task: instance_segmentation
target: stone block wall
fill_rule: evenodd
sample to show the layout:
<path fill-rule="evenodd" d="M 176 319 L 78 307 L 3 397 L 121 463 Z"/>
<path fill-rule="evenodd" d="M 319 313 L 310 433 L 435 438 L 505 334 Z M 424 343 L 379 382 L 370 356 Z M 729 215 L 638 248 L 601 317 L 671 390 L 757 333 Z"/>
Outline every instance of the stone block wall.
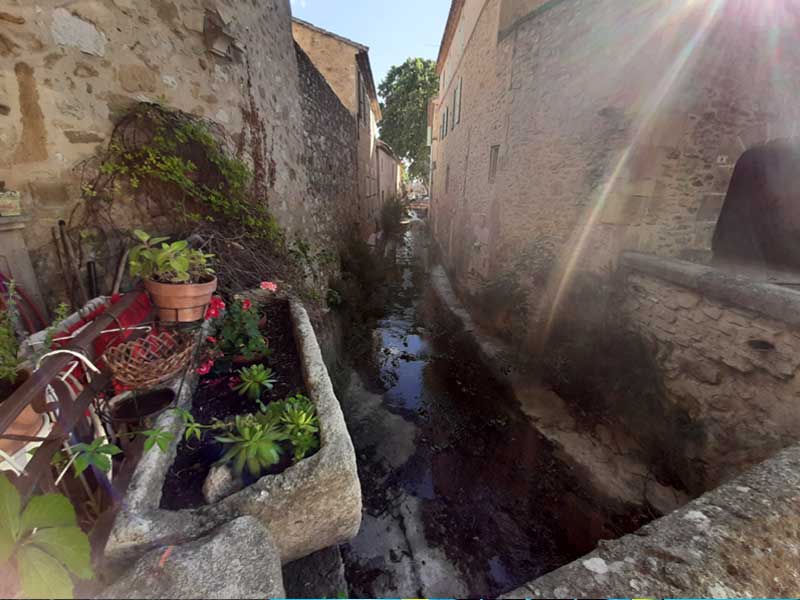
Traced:
<path fill-rule="evenodd" d="M 357 131 L 355 119 L 308 57 L 299 46 L 295 44 L 300 85 L 301 103 L 304 120 L 304 133 L 305 151 L 303 164 L 309 184 L 309 190 L 314 192 L 314 197 L 305 201 L 315 203 L 318 220 L 328 219 L 324 239 L 317 239 L 331 249 L 337 249 L 347 235 L 352 233 L 351 225 L 357 221 L 358 170 L 357 161 Z"/>
<path fill-rule="evenodd" d="M 677 260 L 627 253 L 622 260 L 625 300 L 622 309 L 629 326 L 648 341 L 656 358 L 667 401 L 689 415 L 694 435 L 687 434 L 676 446 L 684 448 L 685 480 L 695 492 L 707 490 L 798 440 L 800 431 L 800 291 L 734 277 L 711 268 Z"/>
<path fill-rule="evenodd" d="M 614 266 L 622 250 L 634 250 L 701 262 L 710 260 L 712 236 L 737 159 L 748 149 L 776 138 L 796 138 L 800 116 L 794 99 L 800 91 L 797 79 L 777 77 L 762 48 L 780 48 L 780 69 L 789 72 L 800 64 L 800 47 L 795 43 L 798 19 L 785 0 L 768 3 L 740 1 L 677 4 L 668 0 L 636 4 L 607 0 L 588 3 L 573 0 L 466 0 L 465 15 L 482 10 L 463 51 L 446 64 L 449 86 L 437 98 L 433 129 L 437 133 L 446 108 L 453 114 L 453 88 L 462 81 L 460 120 L 443 139 L 435 139 L 432 209 L 435 235 L 449 267 L 462 288 L 477 290 L 484 276 L 515 270 L 529 283 L 530 321 L 549 312 L 575 271 L 585 269 L 601 272 Z M 548 256 L 548 264 L 530 270 L 528 256 Z M 497 147 L 496 170 L 492 175 L 492 148 Z"/>
<path fill-rule="evenodd" d="M 303 93 L 292 34 L 290 0 L 154 0 L 150 3 L 130 0 L 81 0 L 73 2 L 7 0 L 0 15 L 0 179 L 10 189 L 22 192 L 24 211 L 33 218 L 24 233 L 40 282 L 53 303 L 63 288 L 50 230 L 62 219 L 69 222 L 80 197 L 80 170 L 75 168 L 108 141 L 116 114 L 138 101 L 157 101 L 209 119 L 222 127 L 241 156 L 255 165 L 256 176 L 268 199 L 269 208 L 292 239 L 298 236 L 318 247 L 338 238 L 338 231 L 346 225 L 346 212 L 330 209 L 330 182 L 316 173 L 310 175 L 308 165 L 327 160 L 334 135 L 349 144 L 351 136 L 342 136 L 342 121 L 337 108 L 328 133 L 313 119 L 307 132 L 305 103 L 320 97 Z M 121 197 L 111 215 L 121 229 L 138 226 L 166 231 L 175 222 L 174 215 L 160 213 L 147 202 L 134 204 Z M 350 174 L 345 151 L 336 155 L 334 183 L 338 200 Z M 85 258 L 91 250 L 80 230 L 86 225 L 73 221 L 69 224 Z M 113 270 L 119 257 L 113 255 L 99 270 Z"/>

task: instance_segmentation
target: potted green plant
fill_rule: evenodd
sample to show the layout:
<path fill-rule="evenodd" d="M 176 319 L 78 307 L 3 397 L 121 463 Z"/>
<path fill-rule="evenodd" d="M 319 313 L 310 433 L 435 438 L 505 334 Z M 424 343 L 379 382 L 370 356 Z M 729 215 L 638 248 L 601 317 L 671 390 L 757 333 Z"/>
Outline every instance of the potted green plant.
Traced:
<path fill-rule="evenodd" d="M 5 310 L 0 313 L 0 404 L 6 400 L 30 377 L 30 373 L 19 356 L 19 345 L 14 324 L 17 312 L 15 297 L 14 284 L 12 281 L 7 288 L 7 295 L 3 299 L 5 303 Z M 44 418 L 34 410 L 34 406 L 30 404 L 24 407 L 11 426 L 6 430 L 6 434 L 32 437 L 37 435 L 45 425 Z M 12 457 L 26 445 L 25 441 L 20 440 L 0 439 L 0 448 L 6 455 Z"/>
<path fill-rule="evenodd" d="M 141 230 L 135 230 L 134 234 L 140 244 L 131 250 L 129 261 L 131 275 L 141 277 L 144 281 L 145 286 L 158 310 L 160 320 L 170 322 L 192 322 L 202 319 L 213 294 L 217 287 L 217 279 L 209 265 L 212 255 L 190 247 L 188 241 L 184 240 L 168 243 L 168 237 L 153 237 Z"/>

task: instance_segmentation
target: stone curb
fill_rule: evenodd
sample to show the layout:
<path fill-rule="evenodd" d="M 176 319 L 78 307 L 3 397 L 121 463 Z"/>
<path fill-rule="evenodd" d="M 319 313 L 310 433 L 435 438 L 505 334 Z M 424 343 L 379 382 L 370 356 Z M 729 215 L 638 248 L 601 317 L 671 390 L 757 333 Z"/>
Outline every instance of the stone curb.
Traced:
<path fill-rule="evenodd" d="M 800 326 L 800 292 L 782 286 L 754 281 L 746 277 L 733 275 L 711 267 L 680 260 L 633 252 L 627 252 L 622 255 L 621 264 L 623 269 L 639 271 L 698 292 L 705 296 L 767 316 L 792 326 Z"/>

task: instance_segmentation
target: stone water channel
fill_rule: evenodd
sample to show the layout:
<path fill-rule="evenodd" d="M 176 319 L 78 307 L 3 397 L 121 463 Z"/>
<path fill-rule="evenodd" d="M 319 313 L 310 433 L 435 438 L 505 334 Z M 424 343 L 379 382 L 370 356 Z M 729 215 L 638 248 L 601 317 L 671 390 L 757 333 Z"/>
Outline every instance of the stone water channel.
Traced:
<path fill-rule="evenodd" d="M 576 469 L 533 425 L 512 396 L 481 363 L 468 341 L 445 325 L 447 321 L 429 285 L 429 248 L 425 224 L 414 219 L 397 247 L 385 315 L 373 328 L 370 355 L 352 371 L 348 389 L 339 396 L 356 451 L 364 501 L 364 515 L 359 535 L 342 549 L 350 597 L 452 597 L 497 596 L 592 551 L 599 541 L 633 531 L 650 518 L 640 508 L 600 500 Z"/>

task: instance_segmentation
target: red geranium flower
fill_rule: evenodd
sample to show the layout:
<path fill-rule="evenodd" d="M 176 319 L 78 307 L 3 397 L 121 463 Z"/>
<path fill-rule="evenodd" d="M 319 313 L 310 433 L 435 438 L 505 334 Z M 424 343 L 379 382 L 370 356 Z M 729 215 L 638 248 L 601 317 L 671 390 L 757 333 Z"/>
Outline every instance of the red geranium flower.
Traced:
<path fill-rule="evenodd" d="M 252 305 L 251 301 L 248 299 L 246 299 L 242 301 L 242 309 L 246 311 L 250 309 Z"/>
<path fill-rule="evenodd" d="M 208 360 L 201 364 L 196 370 L 197 373 L 201 375 L 205 375 L 209 373 L 214 364 L 214 360 Z"/>

